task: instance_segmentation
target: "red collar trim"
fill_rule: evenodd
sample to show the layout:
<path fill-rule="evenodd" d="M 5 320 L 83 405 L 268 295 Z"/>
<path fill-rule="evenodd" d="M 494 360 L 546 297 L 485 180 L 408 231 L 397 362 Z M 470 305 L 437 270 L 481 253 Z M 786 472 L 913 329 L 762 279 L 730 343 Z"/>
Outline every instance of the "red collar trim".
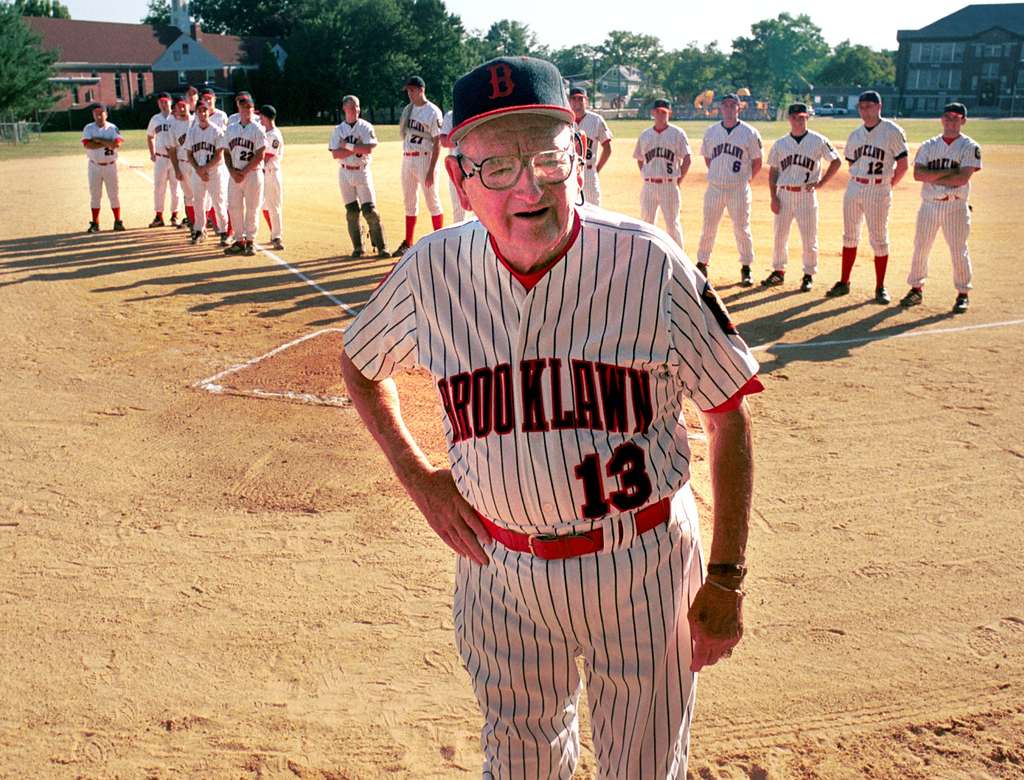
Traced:
<path fill-rule="evenodd" d="M 961 136 L 959 135 L 951 139 L 944 136 L 941 136 L 942 140 L 947 144 L 945 145 L 950 145 L 958 140 Z"/>
<path fill-rule="evenodd" d="M 669 125 L 667 123 L 665 127 L 660 129 L 655 126 L 652 128 L 656 131 L 655 132 L 660 134 L 661 133 L 668 129 Z"/>
<path fill-rule="evenodd" d="M 581 221 L 578 211 L 574 210 L 574 222 L 571 234 L 562 253 L 545 267 L 537 271 L 526 273 L 522 273 L 511 266 L 502 255 L 500 250 L 495 241 L 493 235 L 487 234 L 492 249 L 499 261 L 504 267 L 528 292 L 556 265 L 564 258 L 575 243 L 581 229 Z"/>

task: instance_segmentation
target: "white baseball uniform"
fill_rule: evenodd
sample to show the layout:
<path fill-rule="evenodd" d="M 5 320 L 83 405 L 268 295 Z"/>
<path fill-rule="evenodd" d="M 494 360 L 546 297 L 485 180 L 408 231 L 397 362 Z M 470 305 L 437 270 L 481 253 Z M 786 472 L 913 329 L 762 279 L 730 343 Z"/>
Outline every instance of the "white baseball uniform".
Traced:
<path fill-rule="evenodd" d="M 227 114 L 220 109 L 215 109 L 209 113 L 209 123 L 217 126 L 225 131 L 229 123 L 229 118 Z"/>
<path fill-rule="evenodd" d="M 235 181 L 229 174 L 228 186 L 228 207 L 229 217 L 237 240 L 251 241 L 255 238 L 262 199 L 264 178 L 262 164 L 248 172 L 240 183 Z M 246 124 L 241 123 L 229 124 L 219 143 L 229 157 L 235 170 L 242 170 L 253 158 L 258 151 L 266 147 L 266 134 L 258 122 L 251 121 Z"/>
<path fill-rule="evenodd" d="M 188 160 L 188 149 L 186 145 L 187 134 L 193 122 L 192 116 L 183 121 L 172 116 L 170 134 L 172 142 L 168 149 L 168 154 L 175 154 L 182 177 L 178 183 L 182 191 L 184 205 L 192 206 L 194 202 L 194 194 L 192 184 L 192 174 L 191 165 Z"/>
<path fill-rule="evenodd" d="M 641 219 L 654 225 L 658 208 L 660 207 L 667 234 L 683 249 L 683 239 L 679 215 L 680 204 L 679 177 L 684 158 L 691 154 L 686 133 L 680 128 L 670 123 L 662 131 L 651 126 L 642 132 L 635 145 L 633 157 L 642 164 Z"/>
<path fill-rule="evenodd" d="M 206 227 L 206 202 L 210 201 L 219 229 L 223 232 L 227 232 L 227 187 L 228 173 L 222 160 L 217 166 L 208 170 L 208 178 L 205 182 L 193 167 L 192 174 L 193 202 L 196 222 L 193 226 L 193 231 L 202 232 Z M 186 136 L 186 146 L 198 164 L 205 167 L 215 154 L 217 148 L 221 148 L 224 131 L 220 126 L 209 123 L 206 128 L 202 128 L 197 119 L 190 128 Z"/>
<path fill-rule="evenodd" d="M 972 286 L 972 268 L 967 244 L 971 223 L 969 203 L 970 181 L 962 185 L 951 187 L 924 182 L 921 192 L 922 201 L 917 217 L 913 255 L 908 281 L 911 287 L 923 287 L 928 275 L 928 260 L 937 232 L 941 229 L 950 251 L 954 285 L 959 293 L 968 293 Z M 981 147 L 968 136 L 961 134 L 950 143 L 941 135 L 932 138 L 922 144 L 915 157 L 914 166 L 926 166 L 930 170 L 950 170 L 962 168 L 982 169 Z"/>
<path fill-rule="evenodd" d="M 714 293 L 676 245 L 648 223 L 585 206 L 577 211 L 576 232 L 566 254 L 542 275 L 528 280 L 509 269 L 479 221 L 469 221 L 429 234 L 406 253 L 345 332 L 346 353 L 367 379 L 380 380 L 415 364 L 432 373 L 438 393 L 452 474 L 463 498 L 498 527 L 530 534 L 561 534 L 603 529 L 603 549 L 584 556 L 549 560 L 490 541 L 487 566 L 458 558 L 453 611 L 457 645 L 483 713 L 483 778 L 570 778 L 579 753 L 577 705 L 581 687 L 575 657 L 584 656 L 599 777 L 684 779 L 695 693 L 687 610 L 702 581 L 698 516 L 689 484 L 689 448 L 681 414 L 684 395 L 707 410 L 742 392 L 758 367 Z M 633 521 L 655 507 L 669 520 L 641 534 Z"/>
<path fill-rule="evenodd" d="M 154 210 L 161 214 L 164 210 L 166 191 L 170 190 L 170 210 L 175 213 L 178 209 L 178 183 L 171 164 L 169 154 L 173 153 L 172 120 L 172 114 L 157 113 L 150 120 L 147 127 L 147 136 L 153 139 L 154 152 L 156 156 L 154 164 Z"/>
<path fill-rule="evenodd" d="M 266 144 L 264 158 L 264 175 L 263 208 L 269 218 L 272 239 L 282 239 L 283 227 L 283 185 L 281 164 L 285 151 L 283 139 L 280 129 L 275 126 L 270 130 L 266 132 Z"/>
<path fill-rule="evenodd" d="M 850 176 L 843 202 L 844 231 L 843 247 L 856 248 L 859 243 L 862 221 L 866 221 L 871 245 L 876 257 L 889 256 L 888 220 L 892 201 L 891 184 L 896 162 L 909 153 L 903 128 L 890 120 L 884 118 L 871 129 L 862 124 L 850 134 L 845 147 L 845 156 L 850 165 Z"/>
<path fill-rule="evenodd" d="M 114 209 L 120 208 L 119 197 L 119 183 L 117 167 L 118 149 L 106 147 L 98 148 L 85 148 L 88 161 L 88 178 L 91 208 L 99 209 L 101 205 L 102 188 L 105 187 L 110 207 Z M 118 128 L 113 124 L 107 121 L 101 129 L 95 122 L 91 122 L 83 128 L 82 141 L 94 140 L 115 141 L 121 138 Z"/>
<path fill-rule="evenodd" d="M 697 256 L 698 262 L 707 264 L 710 260 L 723 212 L 727 209 L 732 223 L 741 265 L 752 266 L 754 255 L 750 218 L 752 195 L 749 182 L 752 177 L 752 163 L 762 158 L 762 140 L 758 131 L 746 122 L 740 121 L 729 129 L 721 122 L 714 124 L 706 131 L 702 142 L 701 155 L 708 160 L 708 186 L 704 195 L 703 225 Z"/>
<path fill-rule="evenodd" d="M 585 164 L 583 193 L 585 202 L 596 206 L 600 206 L 601 194 L 599 176 L 596 166 L 600 156 L 600 147 L 612 140 L 613 136 L 611 131 L 604 119 L 597 113 L 585 110 L 583 118 L 577 123 L 578 130 L 585 136 L 586 144 L 584 151 Z"/>
<path fill-rule="evenodd" d="M 338 160 L 339 170 L 338 181 L 343 203 L 347 204 L 357 202 L 361 205 L 375 202 L 375 192 L 370 166 L 372 154 L 354 154 Z M 376 144 L 377 140 L 373 125 L 360 117 L 353 125 L 344 120 L 334 128 L 329 144 L 329 150 L 333 152 L 350 143 L 354 146 Z"/>
<path fill-rule="evenodd" d="M 839 160 L 839 155 L 827 138 L 817 132 L 809 130 L 798 138 L 788 133 L 773 144 L 768 157 L 769 166 L 777 170 L 776 190 L 780 201 L 780 212 L 774 218 L 774 241 L 773 270 L 784 271 L 788 260 L 788 240 L 792 222 L 795 218 L 801 235 L 803 250 L 803 273 L 813 276 L 817 272 L 818 258 L 818 198 L 813 186 L 821 177 L 821 160 Z"/>
<path fill-rule="evenodd" d="M 454 182 L 448 176 L 448 184 L 450 199 L 452 206 L 454 222 L 460 222 L 466 219 L 468 214 L 472 214 L 472 211 L 464 208 L 461 203 Z M 453 111 L 450 110 L 444 114 L 440 134 L 446 136 L 451 134 L 453 127 Z"/>
<path fill-rule="evenodd" d="M 434 168 L 430 166 L 434 142 L 441 132 L 442 115 L 437 106 L 428 101 L 421 106 L 410 105 L 404 125 L 399 129 L 403 142 L 403 159 L 401 171 L 402 186 L 406 216 L 418 216 L 418 202 L 417 193 L 418 187 L 422 187 L 428 210 L 432 216 L 442 215 L 443 211 L 437 189 L 436 162 Z M 434 173 L 433 185 L 428 186 L 425 180 L 430 172 Z"/>

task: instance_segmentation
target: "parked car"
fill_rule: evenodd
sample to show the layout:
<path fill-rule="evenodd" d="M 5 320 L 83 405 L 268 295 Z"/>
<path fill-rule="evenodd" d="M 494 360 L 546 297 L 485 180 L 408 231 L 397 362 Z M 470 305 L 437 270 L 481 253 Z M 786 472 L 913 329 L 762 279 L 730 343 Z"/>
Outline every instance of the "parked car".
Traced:
<path fill-rule="evenodd" d="M 825 103 L 815 109 L 815 114 L 819 116 L 842 116 L 848 113 L 846 108 L 841 106 L 836 106 L 831 103 Z"/>

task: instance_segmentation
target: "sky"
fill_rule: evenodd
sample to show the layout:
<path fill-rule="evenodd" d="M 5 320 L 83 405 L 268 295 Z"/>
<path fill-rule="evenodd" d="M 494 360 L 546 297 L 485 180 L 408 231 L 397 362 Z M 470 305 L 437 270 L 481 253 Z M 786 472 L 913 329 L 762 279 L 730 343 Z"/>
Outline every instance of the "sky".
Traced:
<path fill-rule="evenodd" d="M 617 2 L 562 2 L 553 4 L 548 0 L 517 0 L 514 6 L 515 19 L 528 25 L 536 34 L 540 43 L 556 48 L 582 43 L 599 44 L 610 30 L 620 29 L 657 36 L 666 49 L 678 49 L 693 41 L 703 45 L 716 41 L 722 49 L 729 50 L 732 39 L 749 34 L 751 23 L 786 12 L 795 15 L 805 13 L 822 29 L 825 39 L 833 46 L 844 40 L 878 49 L 897 49 L 896 30 L 920 28 L 967 5 L 966 0 L 930 0 L 926 2 L 897 2 L 894 6 L 891 0 L 859 0 L 855 3 L 763 0 L 728 0 L 720 6 L 683 4 L 673 0 L 621 0 Z M 126 22 L 139 22 L 146 12 L 148 0 L 120 0 L 115 5 L 108 0 L 64 0 L 74 19 Z M 494 21 L 510 17 L 499 5 L 477 0 L 445 0 L 449 11 L 459 15 L 468 29 L 485 31 Z"/>

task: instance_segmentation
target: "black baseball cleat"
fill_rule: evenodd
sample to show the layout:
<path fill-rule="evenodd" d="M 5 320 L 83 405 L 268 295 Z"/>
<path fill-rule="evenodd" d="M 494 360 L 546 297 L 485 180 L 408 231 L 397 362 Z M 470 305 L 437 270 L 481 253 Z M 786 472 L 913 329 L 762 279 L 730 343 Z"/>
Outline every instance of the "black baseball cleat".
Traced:
<path fill-rule="evenodd" d="M 377 258 L 390 258 L 391 254 L 384 246 L 375 249 Z"/>
<path fill-rule="evenodd" d="M 87 230 L 87 234 L 92 234 L 100 232 L 100 228 L 98 222 L 90 221 Z"/>
<path fill-rule="evenodd" d="M 364 250 L 360 247 L 354 248 L 350 254 L 350 257 L 356 259 L 364 257 Z"/>
<path fill-rule="evenodd" d="M 399 247 L 392 253 L 391 257 L 401 257 L 405 252 L 409 250 L 410 246 L 407 242 L 403 240 Z"/>
<path fill-rule="evenodd" d="M 155 217 L 148 226 L 149 228 L 164 227 L 165 225 L 164 221 L 162 217 Z"/>
<path fill-rule="evenodd" d="M 801 283 L 800 287 L 800 291 L 807 292 L 811 290 L 813 286 L 813 277 L 809 274 L 804 274 Z"/>
<path fill-rule="evenodd" d="M 203 231 L 193 231 L 191 237 L 191 241 L 194 245 L 199 243 L 205 240 L 206 236 L 205 230 Z"/>
<path fill-rule="evenodd" d="M 905 308 L 920 305 L 923 301 L 923 294 L 921 290 L 916 288 L 911 288 L 909 292 L 900 300 L 900 305 Z"/>
<path fill-rule="evenodd" d="M 875 293 L 875 302 L 879 304 L 886 305 L 891 302 L 891 297 L 884 286 L 876 288 Z"/>
<path fill-rule="evenodd" d="M 284 250 L 285 247 L 281 238 L 274 238 L 272 241 L 272 249 L 279 251 Z"/>
<path fill-rule="evenodd" d="M 228 246 L 224 250 L 224 255 L 240 255 L 244 253 L 244 247 L 241 242 L 236 242 Z"/>
<path fill-rule="evenodd" d="M 219 235 L 220 241 L 220 246 L 224 247 L 228 246 L 229 242 L 229 234 L 225 232 L 221 232 Z"/>
<path fill-rule="evenodd" d="M 968 294 L 962 293 L 958 294 L 951 312 L 958 314 L 961 314 L 966 312 L 969 306 L 969 299 Z"/>
<path fill-rule="evenodd" d="M 769 287 L 784 285 L 784 273 L 777 270 L 774 270 L 760 283 L 762 287 Z"/>
<path fill-rule="evenodd" d="M 243 255 L 248 256 L 255 256 L 255 251 L 254 244 L 251 240 L 249 241 L 245 241 L 243 247 Z"/>
<path fill-rule="evenodd" d="M 741 275 L 740 286 L 745 287 L 749 287 L 753 286 L 753 282 L 751 268 L 749 265 L 741 265 Z"/>
<path fill-rule="evenodd" d="M 180 227 L 180 224 L 177 215 L 172 214 L 169 221 L 169 226 L 176 228 Z"/>
<path fill-rule="evenodd" d="M 838 281 L 824 294 L 829 298 L 844 296 L 850 293 L 850 286 L 848 282 Z"/>
<path fill-rule="evenodd" d="M 113 230 L 116 232 L 125 232 L 126 228 L 122 220 L 119 219 L 114 221 Z"/>
<path fill-rule="evenodd" d="M 695 268 L 703 275 L 707 278 L 707 264 L 703 262 L 697 262 Z"/>

